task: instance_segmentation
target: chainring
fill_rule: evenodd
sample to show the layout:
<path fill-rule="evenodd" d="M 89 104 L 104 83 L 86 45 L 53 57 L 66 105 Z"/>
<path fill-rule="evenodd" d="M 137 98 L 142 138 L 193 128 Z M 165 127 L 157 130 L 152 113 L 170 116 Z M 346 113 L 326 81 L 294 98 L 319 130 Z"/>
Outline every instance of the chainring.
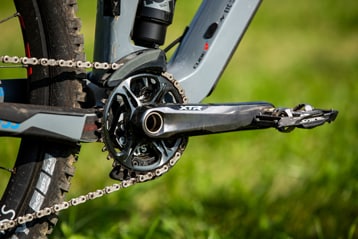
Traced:
<path fill-rule="evenodd" d="M 151 139 L 130 123 L 136 109 L 142 106 L 148 106 L 161 104 L 182 103 L 186 103 L 187 101 L 183 90 L 170 74 L 166 73 L 159 75 L 145 73 L 132 76 L 122 81 L 111 93 L 104 107 L 103 122 L 103 133 L 105 146 L 109 153 L 109 157 L 114 159 L 114 168 L 109 176 L 117 180 L 125 180 L 152 172 L 155 176 L 155 171 L 164 167 L 168 169 L 173 166 L 173 159 L 183 152 L 187 143 L 187 137 L 183 137 L 167 139 Z"/>

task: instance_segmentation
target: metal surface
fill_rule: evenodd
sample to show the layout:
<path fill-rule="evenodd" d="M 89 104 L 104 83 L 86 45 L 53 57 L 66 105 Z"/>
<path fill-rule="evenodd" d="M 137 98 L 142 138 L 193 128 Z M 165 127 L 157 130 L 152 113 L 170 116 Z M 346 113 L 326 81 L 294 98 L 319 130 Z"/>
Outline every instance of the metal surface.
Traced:
<path fill-rule="evenodd" d="M 210 134 L 246 130 L 263 129 L 272 127 L 277 129 L 282 132 L 288 132 L 296 128 L 310 129 L 321 125 L 327 122 L 330 123 L 336 119 L 338 112 L 334 110 L 327 110 L 315 109 L 311 106 L 302 104 L 292 109 L 288 108 L 276 108 L 270 103 L 248 102 L 250 103 L 222 104 L 210 105 L 198 104 L 182 105 L 182 104 L 143 106 L 137 108 L 130 121 L 134 125 L 133 128 L 140 129 L 147 136 L 154 139 L 184 136 L 206 135 Z"/>
<path fill-rule="evenodd" d="M 146 135 L 152 138 L 166 138 L 182 136 L 188 136 L 203 135 L 233 131 L 264 128 L 256 124 L 255 119 L 261 112 L 270 110 L 275 107 L 269 103 L 259 103 L 251 102 L 249 103 L 225 104 L 209 105 L 199 104 L 181 105 L 149 106 L 139 107 L 136 111 L 131 121 L 135 126 L 135 128 L 141 128 Z"/>
<path fill-rule="evenodd" d="M 291 109 L 287 108 L 275 108 L 269 111 L 264 111 L 260 113 L 257 117 L 256 121 L 261 125 L 266 125 L 269 127 L 273 127 L 277 128 L 281 132 L 291 132 L 294 128 L 311 129 L 322 125 L 325 123 L 330 123 L 334 121 L 338 115 L 338 111 L 334 110 L 330 110 L 316 109 L 310 105 L 304 104 L 300 104 L 295 107 Z"/>
<path fill-rule="evenodd" d="M 98 0 L 97 5 L 96 28 L 95 32 L 94 53 L 94 61 L 113 63 L 125 56 L 131 53 L 144 49 L 143 47 L 135 46 L 131 41 L 131 34 L 134 24 L 138 4 L 139 0 L 121 0 L 120 2 L 121 16 L 104 16 L 103 14 L 104 0 Z M 94 70 L 93 78 L 100 79 L 104 72 L 100 70 Z"/>
<path fill-rule="evenodd" d="M 102 128 L 104 142 L 109 154 L 115 161 L 126 169 L 134 173 L 151 171 L 161 167 L 169 161 L 176 153 L 184 148 L 187 141 L 186 137 L 178 137 L 165 140 L 154 140 L 147 137 L 143 134 L 131 123 L 133 114 L 137 108 L 145 105 L 166 104 L 176 103 L 181 104 L 185 103 L 186 98 L 182 90 L 171 75 L 165 74 L 161 75 L 145 74 L 139 74 L 131 77 L 120 83 L 112 92 L 106 103 L 103 114 L 103 130 Z M 120 174 L 119 170 L 115 170 L 119 173 L 112 173 L 112 177 L 118 179 L 122 179 L 125 175 Z"/>
<path fill-rule="evenodd" d="M 185 90 L 190 103 L 198 103 L 208 95 L 213 89 L 226 66 L 230 58 L 244 34 L 253 16 L 260 4 L 262 0 L 227 0 L 223 1 L 211 0 L 204 0 L 194 18 L 184 38 L 173 57 L 170 61 L 168 66 L 168 70 L 181 84 Z M 136 11 L 138 4 L 138 0 L 121 0 L 121 17 L 103 16 L 103 0 L 98 0 L 98 5 L 96 25 L 94 60 L 100 62 L 107 62 L 112 63 L 133 52 L 144 49 L 143 47 L 137 46 L 132 43 L 130 38 L 132 29 L 134 25 Z M 99 79 L 105 73 L 100 70 L 95 70 L 93 75 L 94 79 Z"/>
<path fill-rule="evenodd" d="M 76 142 L 94 142 L 98 141 L 98 137 L 95 133 L 97 129 L 97 123 L 98 117 L 94 110 L 72 109 L 70 110 L 66 108 L 35 105 L 31 105 L 11 103 L 0 103 L 0 136 L 10 136 L 15 137 L 32 136 L 36 136 L 54 139 L 71 141 Z"/>
<path fill-rule="evenodd" d="M 166 59 L 165 54 L 162 50 L 158 49 L 144 49 L 146 50 L 141 50 L 130 54 L 124 57 L 117 62 L 121 67 L 113 72 L 107 72 L 108 78 L 104 77 L 100 80 L 105 82 L 101 84 L 110 87 L 114 87 L 120 84 L 124 80 L 131 75 L 135 74 L 139 72 L 155 72 L 159 74 L 166 71 Z"/>
<path fill-rule="evenodd" d="M 50 66 L 54 67 L 56 66 L 61 67 L 80 68 L 87 69 L 110 70 L 115 70 L 119 69 L 122 65 L 119 63 L 113 62 L 115 63 L 101 62 L 78 61 L 70 60 L 59 59 L 37 58 L 33 57 L 33 58 L 13 56 L 9 56 L 5 55 L 6 56 L 0 56 L 0 62 L 4 63 L 13 64 L 21 64 L 24 66 Z"/>
<path fill-rule="evenodd" d="M 204 0 L 175 54 L 168 64 L 168 71 L 178 80 L 185 90 L 187 96 L 190 103 L 197 103 L 204 99 L 213 89 L 245 32 L 249 24 L 261 1 L 262 0 L 225 0 L 221 1 L 215 0 Z M 207 37 L 207 33 L 214 24 L 218 25 L 210 31 L 216 30 L 212 33 L 210 33 L 211 37 Z"/>

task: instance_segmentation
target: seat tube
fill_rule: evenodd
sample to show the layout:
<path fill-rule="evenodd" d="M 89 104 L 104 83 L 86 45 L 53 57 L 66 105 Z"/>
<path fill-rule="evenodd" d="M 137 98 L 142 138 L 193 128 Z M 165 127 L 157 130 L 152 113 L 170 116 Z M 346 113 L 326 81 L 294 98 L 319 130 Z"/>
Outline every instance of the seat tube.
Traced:
<path fill-rule="evenodd" d="M 115 14 L 110 11 L 110 14 L 106 13 L 105 8 L 106 8 L 105 4 L 110 4 L 112 0 L 98 0 L 97 3 L 96 28 L 95 32 L 94 53 L 93 60 L 99 62 L 107 62 L 112 63 L 133 52 L 143 49 L 143 47 L 134 45 L 131 41 L 131 33 L 134 25 L 136 13 L 139 1 L 140 0 L 126 0 L 116 1 L 120 4 L 119 11 Z M 100 70 L 95 70 L 93 75 L 100 75 L 104 72 Z"/>

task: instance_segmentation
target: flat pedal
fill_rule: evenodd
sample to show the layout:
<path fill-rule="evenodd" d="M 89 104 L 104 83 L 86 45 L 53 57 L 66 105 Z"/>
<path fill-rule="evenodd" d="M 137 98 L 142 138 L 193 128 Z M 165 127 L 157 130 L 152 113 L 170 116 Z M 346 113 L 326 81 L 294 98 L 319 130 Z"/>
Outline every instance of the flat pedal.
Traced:
<path fill-rule="evenodd" d="M 277 128 L 280 132 L 290 132 L 296 128 L 311 129 L 324 124 L 333 122 L 336 118 L 338 114 L 338 110 L 332 110 L 314 109 L 311 105 L 305 104 L 300 104 L 293 108 L 275 108 L 265 111 L 258 115 L 256 119 L 257 123 L 262 125 L 269 126 Z"/>

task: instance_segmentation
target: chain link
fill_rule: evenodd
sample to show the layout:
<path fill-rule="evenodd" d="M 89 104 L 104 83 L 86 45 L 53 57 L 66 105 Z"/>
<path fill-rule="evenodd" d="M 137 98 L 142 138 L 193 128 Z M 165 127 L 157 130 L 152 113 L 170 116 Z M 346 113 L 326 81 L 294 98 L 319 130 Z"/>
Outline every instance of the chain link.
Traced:
<path fill-rule="evenodd" d="M 130 178 L 122 181 L 118 184 L 114 184 L 98 190 L 82 195 L 52 206 L 41 209 L 39 211 L 20 216 L 14 219 L 0 222 L 0 232 L 2 232 L 16 227 L 19 225 L 60 212 L 69 208 L 75 206 L 85 203 L 88 201 L 93 200 L 118 191 L 122 189 L 130 187 L 138 183 L 149 181 L 164 174 L 169 171 L 170 168 L 173 167 L 180 158 L 185 148 L 181 147 L 170 160 L 160 168 L 143 174 L 139 174 L 135 177 Z M 97 62 L 65 60 L 61 59 L 59 60 L 44 58 L 30 58 L 26 57 L 10 56 L 4 55 L 6 56 L 0 56 L 0 62 L 10 64 L 21 64 L 25 66 L 54 66 L 91 69 L 89 68 L 107 70 L 117 70 L 124 64 L 102 62 L 104 63 Z M 162 74 L 169 79 L 174 85 L 177 88 L 183 99 L 184 103 L 187 103 L 187 99 L 185 96 L 183 89 L 170 73 L 164 73 Z"/>
<path fill-rule="evenodd" d="M 0 62 L 8 64 L 21 64 L 25 66 L 50 66 L 54 67 L 55 66 L 63 67 L 78 68 L 91 69 L 112 70 L 118 70 L 123 64 L 116 63 L 96 62 L 82 61 L 66 60 L 62 59 L 58 60 L 54 59 L 44 58 L 26 57 L 10 56 L 4 55 L 6 56 L 0 56 Z"/>

